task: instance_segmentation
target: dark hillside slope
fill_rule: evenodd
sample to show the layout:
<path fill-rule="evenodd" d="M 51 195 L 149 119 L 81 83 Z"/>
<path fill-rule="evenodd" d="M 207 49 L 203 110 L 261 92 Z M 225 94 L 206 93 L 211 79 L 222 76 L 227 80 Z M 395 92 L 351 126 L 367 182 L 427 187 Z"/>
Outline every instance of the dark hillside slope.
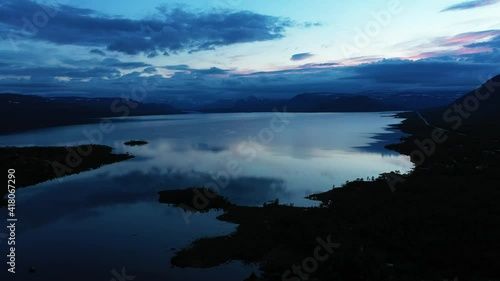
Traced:
<path fill-rule="evenodd" d="M 4 134 L 41 128 L 77 124 L 81 124 L 97 122 L 99 118 L 127 116 L 152 115 L 173 114 L 180 112 L 168 104 L 152 104 L 142 103 L 131 100 L 127 101 L 115 98 L 93 98 L 67 97 L 47 98 L 31 95 L 7 94 L 0 94 L 0 134 Z"/>
<path fill-rule="evenodd" d="M 478 88 L 468 93 L 447 106 L 425 110 L 421 111 L 422 115 L 428 120 L 431 125 L 449 130 L 472 135 L 483 136 L 488 135 L 494 137 L 500 137 L 500 75 L 497 75 Z"/>

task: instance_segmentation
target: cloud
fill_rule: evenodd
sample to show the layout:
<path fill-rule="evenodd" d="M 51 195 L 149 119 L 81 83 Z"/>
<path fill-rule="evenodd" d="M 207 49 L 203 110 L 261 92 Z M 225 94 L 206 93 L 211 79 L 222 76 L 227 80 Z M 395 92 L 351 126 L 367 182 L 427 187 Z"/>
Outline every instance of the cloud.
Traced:
<path fill-rule="evenodd" d="M 488 41 L 472 43 L 465 46 L 471 48 L 486 47 L 494 49 L 500 49 L 500 35 L 499 35 Z M 499 33 L 497 34 L 500 34 L 500 30 Z"/>
<path fill-rule="evenodd" d="M 185 104 L 198 105 L 223 99 L 239 99 L 252 95 L 271 98 L 289 98 L 300 93 L 311 92 L 334 93 L 366 93 L 372 91 L 407 91 L 430 92 L 441 91 L 466 92 L 480 84 L 480 78 L 500 73 L 499 53 L 495 62 L 490 52 L 470 55 L 438 57 L 415 61 L 407 60 L 387 60 L 354 66 L 342 66 L 298 68 L 277 71 L 240 74 L 218 68 L 198 69 L 189 68 L 184 71 L 180 71 L 169 77 L 163 77 L 152 72 L 152 76 L 144 77 L 140 74 L 151 72 L 149 70 L 120 75 L 116 68 L 86 68 L 82 69 L 50 68 L 16 70 L 15 74 L 25 75 L 31 71 L 34 76 L 34 80 L 19 78 L 0 79 L 0 92 L 17 92 L 33 94 L 39 94 L 83 96 L 97 96 L 118 97 L 125 93 L 129 93 L 136 85 L 155 84 L 155 89 L 148 89 L 146 102 L 175 102 Z M 45 76 L 64 74 L 72 78 L 68 81 L 61 81 Z M 0 75 L 9 73 L 10 67 L 0 67 Z"/>
<path fill-rule="evenodd" d="M 212 68 L 206 69 L 193 70 L 194 73 L 205 75 L 221 75 L 229 73 L 227 72 L 229 71 L 225 70 L 215 67 L 210 67 Z"/>
<path fill-rule="evenodd" d="M 323 24 L 319 22 L 306 22 L 302 25 L 306 28 L 319 27 L 323 26 Z"/>
<path fill-rule="evenodd" d="M 157 72 L 156 68 L 152 67 L 149 67 L 145 69 L 144 68 L 143 72 L 146 73 L 150 74 L 157 73 Z"/>
<path fill-rule="evenodd" d="M 289 59 L 292 61 L 299 61 L 307 59 L 313 57 L 314 55 L 310 53 L 297 53 L 299 54 L 295 54 Z"/>
<path fill-rule="evenodd" d="M 327 92 L 364 93 L 374 91 L 467 91 L 478 85 L 478 78 L 500 73 L 500 30 L 483 30 L 434 39 L 426 42 L 427 45 L 411 46 L 412 52 L 426 52 L 409 60 L 383 60 L 377 57 L 363 57 L 351 58 L 350 63 L 343 61 L 344 65 L 334 61 L 301 62 L 291 68 L 264 72 L 240 73 L 231 66 L 213 61 L 211 65 L 196 68 L 187 64 L 157 65 L 130 59 L 126 56 L 107 53 L 111 57 L 102 57 L 91 50 L 104 50 L 102 46 L 64 47 L 43 43 L 20 44 L 18 52 L 0 49 L 0 92 L 17 92 L 35 94 L 85 96 L 99 96 L 118 97 L 131 91 L 135 85 L 143 85 L 146 78 L 149 84 L 157 82 L 155 89 L 148 89 L 147 102 L 167 102 L 172 101 L 185 104 L 200 104 L 220 99 L 237 99 L 252 95 L 274 98 L 285 98 L 305 92 Z M 303 53 L 292 56 L 297 60 L 313 57 L 313 53 Z M 161 50 L 143 52 L 145 56 L 151 53 L 164 54 Z M 84 10 L 79 13 L 94 15 L 92 10 Z M 47 61 L 47 53 L 54 54 Z"/>
<path fill-rule="evenodd" d="M 146 56 L 149 58 L 154 58 L 160 55 L 159 54 L 159 53 L 155 51 L 151 52 Z"/>
<path fill-rule="evenodd" d="M 472 1 L 468 1 L 456 4 L 448 7 L 442 10 L 441 12 L 454 11 L 459 10 L 463 10 L 476 8 L 485 6 L 492 5 L 499 2 L 500 0 L 470 0 Z"/>
<path fill-rule="evenodd" d="M 93 49 L 89 51 L 90 53 L 99 55 L 104 56 L 106 56 L 106 53 L 104 51 L 97 49 Z"/>
<path fill-rule="evenodd" d="M 182 64 L 184 65 L 171 65 L 165 66 L 162 68 L 168 69 L 166 70 L 170 70 L 185 71 L 190 70 L 190 67 L 188 65 Z"/>
<path fill-rule="evenodd" d="M 86 78 L 99 78 L 103 77 L 108 78 L 117 77 L 120 75 L 120 71 L 118 69 L 111 67 L 85 67 L 73 68 L 57 66 L 48 66 L 44 67 L 30 67 L 14 68 L 10 68 L 0 67 L 0 76 L 6 76 L 33 77 L 48 77 L 52 78 L 57 77 Z"/>
<path fill-rule="evenodd" d="M 491 30 L 487 30 L 472 32 L 462 33 L 454 36 L 446 37 L 441 37 L 434 40 L 434 44 L 441 46 L 462 46 L 490 38 L 494 36 L 500 35 L 500 30 L 496 29 Z"/>
<path fill-rule="evenodd" d="M 56 7 L 50 7 L 32 0 L 4 0 L 0 6 L 0 31 L 15 42 L 25 39 L 35 39 L 61 45 L 75 45 L 105 48 L 109 51 L 114 51 L 132 55 L 143 53 L 151 57 L 159 53 L 167 54 L 185 51 L 192 51 L 212 50 L 218 47 L 242 43 L 274 40 L 284 37 L 285 30 L 294 24 L 289 20 L 246 11 L 234 12 L 221 11 L 205 12 L 197 12 L 185 11 L 179 8 L 169 10 L 164 8 L 159 9 L 155 15 L 147 18 L 137 19 L 129 19 L 105 15 L 89 9 L 82 9 L 66 5 L 60 5 Z M 58 12 L 55 17 L 49 17 L 48 22 L 45 26 L 38 28 L 32 22 L 24 25 L 20 19 L 29 15 L 33 15 L 46 9 Z"/>
<path fill-rule="evenodd" d="M 56 77 L 66 77 L 70 79 L 84 79 L 107 78 L 105 79 L 118 78 L 122 75 L 120 70 L 130 70 L 140 68 L 149 68 L 153 65 L 141 62 L 124 62 L 114 58 L 108 58 L 101 60 L 94 59 L 84 60 L 75 60 L 71 58 L 59 59 L 56 63 L 49 65 L 44 65 L 36 66 L 29 62 L 19 62 L 14 65 L 12 64 L 0 64 L 0 76 L 29 77 L 33 80 L 33 77 L 39 78 L 42 77 L 46 80 L 51 81 Z"/>
<path fill-rule="evenodd" d="M 187 65 L 171 65 L 169 66 L 163 66 L 162 68 L 169 70 L 178 71 L 177 75 L 181 75 L 180 73 L 188 72 L 191 74 L 185 74 L 188 75 L 194 74 L 203 75 L 222 75 L 227 74 L 230 72 L 227 70 L 221 69 L 216 67 L 212 67 L 207 69 L 196 69 L 192 68 Z"/>
<path fill-rule="evenodd" d="M 465 61 L 457 61 L 455 57 L 451 61 L 449 57 L 439 57 L 415 61 L 407 60 L 384 60 L 374 63 L 366 64 L 351 68 L 356 74 L 346 79 L 352 79 L 356 80 L 365 79 L 376 84 L 391 84 L 395 85 L 399 84 L 414 85 L 418 88 L 419 85 L 431 86 L 436 87 L 461 85 L 463 82 L 470 83 L 478 80 L 477 77 L 482 74 L 497 73 L 500 71 L 500 66 L 495 63 L 473 63 Z"/>
<path fill-rule="evenodd" d="M 338 66 L 341 64 L 337 63 L 307 63 L 309 64 L 305 64 L 298 67 L 301 68 L 329 68 L 334 66 Z"/>
<path fill-rule="evenodd" d="M 412 59 L 423 59 L 435 57 L 453 57 L 456 59 L 465 59 L 470 60 L 473 56 L 468 57 L 463 55 L 480 54 L 480 56 L 484 58 L 491 54 L 496 49 L 500 48 L 500 30 L 486 30 L 482 31 L 470 32 L 459 34 L 454 36 L 437 38 L 429 44 L 420 45 L 412 48 L 417 50 L 430 49 L 412 57 Z"/>
<path fill-rule="evenodd" d="M 123 62 L 117 59 L 113 58 L 108 58 L 103 60 L 101 64 L 105 66 L 126 69 L 132 69 L 151 66 L 153 65 L 141 62 Z"/>

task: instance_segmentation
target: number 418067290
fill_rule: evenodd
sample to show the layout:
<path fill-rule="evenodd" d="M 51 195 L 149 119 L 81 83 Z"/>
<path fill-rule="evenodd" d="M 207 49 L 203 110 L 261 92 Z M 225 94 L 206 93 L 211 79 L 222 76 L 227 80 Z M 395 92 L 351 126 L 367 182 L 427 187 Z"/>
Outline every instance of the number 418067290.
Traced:
<path fill-rule="evenodd" d="M 9 169 L 8 172 L 8 197 L 7 195 L 8 201 L 8 205 L 9 217 L 15 217 L 15 191 L 16 193 L 15 184 L 15 170 L 13 169 Z"/>

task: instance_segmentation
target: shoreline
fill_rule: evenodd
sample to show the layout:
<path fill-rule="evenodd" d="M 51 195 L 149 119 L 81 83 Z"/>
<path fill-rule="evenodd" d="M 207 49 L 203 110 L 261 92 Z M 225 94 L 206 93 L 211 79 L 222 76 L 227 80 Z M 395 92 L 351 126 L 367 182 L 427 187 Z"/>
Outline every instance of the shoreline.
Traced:
<path fill-rule="evenodd" d="M 217 205 L 225 212 L 217 219 L 238 224 L 237 230 L 230 235 L 197 239 L 190 246 L 177 252 L 171 262 L 173 266 L 201 268 L 210 267 L 234 260 L 258 264 L 261 271 L 261 277 L 251 276 L 246 280 L 282 280 L 292 265 L 300 265 L 305 258 L 311 256 L 319 237 L 329 237 L 341 246 L 310 274 L 319 280 L 330 280 L 338 277 L 347 280 L 371 279 L 376 280 L 441 280 L 457 277 L 464 280 L 488 280 L 496 276 L 493 268 L 500 267 L 500 245 L 495 237 L 500 236 L 500 228 L 494 215 L 485 216 L 484 209 L 500 215 L 500 192 L 493 187 L 500 183 L 500 179 L 494 176 L 500 169 L 497 165 L 500 155 L 485 157 L 478 155 L 479 148 L 491 147 L 496 142 L 481 141 L 457 134 L 450 134 L 447 141 L 443 143 L 419 165 L 406 175 L 384 174 L 374 181 L 353 181 L 324 193 L 312 194 L 308 198 L 322 202 L 320 207 L 304 208 L 281 205 L 277 202 L 261 207 L 246 207 L 229 204 Z M 405 120 L 393 127 L 409 135 L 401 138 L 401 143 L 385 146 L 404 155 L 410 155 L 419 148 L 415 141 L 427 138 L 431 135 L 433 129 L 422 122 L 414 111 L 395 115 Z M 192 203 L 194 189 L 177 191 L 184 196 L 160 196 L 160 202 L 188 206 L 187 210 L 198 211 Z M 489 164 L 485 170 L 478 170 L 467 159 L 474 159 L 477 163 L 485 161 Z M 484 245 L 496 245 L 499 250 L 485 251 Z M 191 197 L 185 195 L 191 191 Z"/>
<path fill-rule="evenodd" d="M 486 135 L 481 139 L 451 132 L 447 141 L 439 146 L 424 162 L 405 175 L 385 173 L 373 181 L 351 181 L 341 187 L 317 194 L 311 194 L 307 198 L 321 202 L 320 207 L 297 207 L 271 202 L 261 207 L 237 206 L 212 190 L 194 188 L 158 192 L 160 203 L 172 204 L 189 211 L 224 210 L 217 220 L 238 224 L 237 230 L 229 235 L 196 239 L 190 246 L 176 252 L 170 263 L 179 268 L 209 268 L 232 261 L 256 264 L 260 269 L 260 278 L 253 274 L 247 280 L 295 280 L 294 273 L 288 273 L 294 265 L 304 268 L 304 260 L 312 256 L 319 240 L 339 244 L 314 271 L 306 273 L 319 280 L 343 279 L 348 280 L 440 280 L 458 277 L 465 280 L 496 280 L 494 269 L 500 265 L 500 245 L 497 241 L 500 231 L 496 214 L 500 214 L 500 191 L 494 188 L 500 184 L 499 154 L 488 154 L 483 151 L 499 151 L 498 142 Z M 50 179 L 47 174 L 33 177 L 33 173 L 47 172 L 51 161 L 58 161 L 64 164 L 69 150 L 78 151 L 84 147 L 0 147 L 5 169 L 18 169 L 31 176 L 32 183 L 20 183 L 17 187 L 30 186 Z M 404 121 L 389 126 L 409 135 L 401 137 L 401 143 L 385 146 L 407 156 L 421 148 L 414 141 L 428 139 L 434 128 L 422 122 L 415 111 L 392 115 Z M 94 153 L 82 158 L 83 162 L 68 175 L 95 169 L 105 165 L 133 158 L 130 154 L 113 154 L 111 146 L 91 145 Z M 201 208 L 192 202 L 198 192 L 204 194 L 211 199 L 207 207 Z M 18 163 L 32 168 L 8 166 L 16 156 Z M 477 169 L 479 163 L 487 168 Z M 483 245 L 493 245 L 488 250 Z M 29 179 L 17 173 L 19 178 Z M 9 151 L 9 157 L 2 150 Z"/>
<path fill-rule="evenodd" d="M 0 136 L 6 136 L 26 133 L 30 133 L 38 131 L 64 127 L 78 126 L 83 125 L 94 125 L 98 124 L 103 120 L 109 119 L 115 122 L 131 122 L 127 120 L 127 118 L 148 117 L 171 116 L 199 115 L 222 114 L 249 114 L 256 113 L 254 114 L 267 113 L 275 113 L 271 110 L 266 111 L 259 111 L 247 112 L 243 111 L 239 112 L 192 112 L 182 111 L 174 113 L 154 114 L 131 115 L 125 116 L 109 116 L 93 117 L 73 119 L 64 121 L 54 121 L 44 124 L 25 126 L 16 126 L 15 129 L 6 129 L 0 128 Z M 332 112 L 289 112 L 295 114 L 319 114 L 352 113 L 377 113 L 386 114 L 388 115 L 383 117 L 390 117 L 405 111 L 393 110 L 386 111 L 354 111 L 340 112 L 342 111 Z"/>
<path fill-rule="evenodd" d="M 80 145 L 82 146 L 60 147 L 40 146 L 18 147 L 12 146 L 0 147 L 0 155 L 2 170 L 14 169 L 16 172 L 16 180 L 15 185 L 16 189 L 27 187 L 58 178 L 96 169 L 106 165 L 127 160 L 135 157 L 129 154 L 117 154 L 113 152 L 113 148 L 105 145 Z M 8 193 L 7 189 L 3 189 L 0 193 L 0 198 L 2 198 Z M 3 199 L 0 206 L 5 206 L 6 200 Z"/>

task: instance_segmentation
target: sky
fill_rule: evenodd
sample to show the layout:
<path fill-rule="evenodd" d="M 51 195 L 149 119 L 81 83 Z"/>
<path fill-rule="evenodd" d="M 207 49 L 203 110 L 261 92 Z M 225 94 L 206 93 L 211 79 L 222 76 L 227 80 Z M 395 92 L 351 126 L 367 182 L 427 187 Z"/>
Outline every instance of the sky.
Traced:
<path fill-rule="evenodd" d="M 250 96 L 283 98 L 306 92 L 359 93 L 373 91 L 469 91 L 500 71 L 500 0 L 372 0 L 360 1 L 320 0 L 189 0 L 108 1 L 96 0 L 1 0 L 0 5 L 0 92 L 35 94 L 57 96 L 133 96 L 152 101 L 193 102 L 240 98 Z"/>

